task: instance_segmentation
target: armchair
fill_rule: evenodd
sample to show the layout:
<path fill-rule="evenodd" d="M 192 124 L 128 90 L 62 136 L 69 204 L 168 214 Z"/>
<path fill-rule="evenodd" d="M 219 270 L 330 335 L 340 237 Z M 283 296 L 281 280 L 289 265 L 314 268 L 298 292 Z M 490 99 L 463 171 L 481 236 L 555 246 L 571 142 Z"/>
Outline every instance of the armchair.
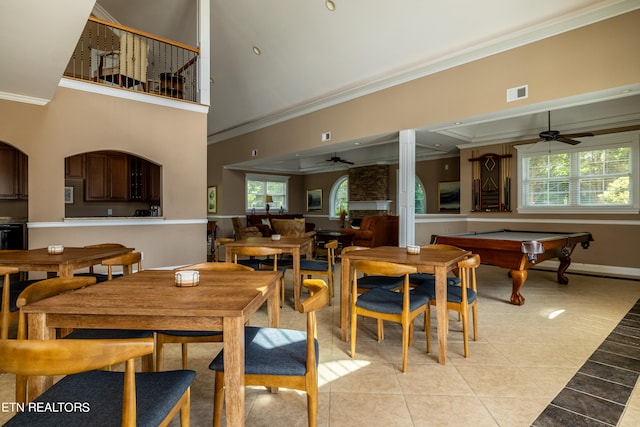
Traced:
<path fill-rule="evenodd" d="M 398 216 L 384 215 L 376 216 L 363 216 L 359 229 L 355 229 L 345 228 L 340 231 L 346 234 L 351 234 L 353 237 L 353 245 L 370 247 L 385 246 L 398 246 Z"/>
<path fill-rule="evenodd" d="M 248 227 L 243 225 L 241 219 L 238 217 L 233 217 L 232 222 L 234 231 L 234 235 L 236 240 L 241 240 L 248 237 L 262 237 L 263 235 L 257 227 L 251 226 Z"/>

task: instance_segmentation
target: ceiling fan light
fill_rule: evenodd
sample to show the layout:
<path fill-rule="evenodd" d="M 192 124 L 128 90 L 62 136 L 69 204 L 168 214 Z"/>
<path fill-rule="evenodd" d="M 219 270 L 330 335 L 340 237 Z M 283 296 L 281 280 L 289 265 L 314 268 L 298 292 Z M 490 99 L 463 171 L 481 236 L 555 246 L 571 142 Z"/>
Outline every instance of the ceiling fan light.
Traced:
<path fill-rule="evenodd" d="M 255 46 L 254 47 L 253 45 L 252 50 L 254 54 L 259 56 L 260 54 L 261 56 L 261 51 L 259 47 Z"/>
<path fill-rule="evenodd" d="M 330 0 L 326 0 L 325 3 L 326 8 L 330 11 L 335 11 L 336 7 L 336 5 L 334 1 Z"/>

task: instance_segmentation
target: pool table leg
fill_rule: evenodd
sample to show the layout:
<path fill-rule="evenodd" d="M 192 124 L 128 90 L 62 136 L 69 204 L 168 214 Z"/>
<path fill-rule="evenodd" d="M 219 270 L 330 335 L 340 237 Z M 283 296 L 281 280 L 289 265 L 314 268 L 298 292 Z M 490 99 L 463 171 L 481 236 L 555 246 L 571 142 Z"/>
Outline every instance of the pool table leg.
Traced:
<path fill-rule="evenodd" d="M 559 284 L 563 284 L 564 285 L 568 284 L 569 281 L 565 274 L 566 271 L 570 265 L 572 259 L 568 256 L 560 256 L 559 258 L 560 264 L 558 268 L 557 275 L 557 280 Z"/>
<path fill-rule="evenodd" d="M 526 299 L 520 294 L 520 290 L 522 286 L 526 280 L 527 276 L 527 270 L 511 270 L 510 274 L 512 278 L 512 294 L 510 300 L 511 304 L 518 305 L 523 305 Z"/>

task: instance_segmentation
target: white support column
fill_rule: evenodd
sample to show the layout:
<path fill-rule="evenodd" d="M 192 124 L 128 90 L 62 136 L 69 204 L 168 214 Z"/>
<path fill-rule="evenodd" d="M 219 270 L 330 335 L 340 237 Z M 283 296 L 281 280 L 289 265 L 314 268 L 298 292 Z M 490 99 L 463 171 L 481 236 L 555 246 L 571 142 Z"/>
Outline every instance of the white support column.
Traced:
<path fill-rule="evenodd" d="M 200 50 L 198 65 L 198 79 L 197 86 L 199 89 L 199 103 L 205 105 L 210 105 L 210 61 L 211 57 L 210 30 L 210 0 L 198 0 L 198 46 Z"/>
<path fill-rule="evenodd" d="M 399 246 L 403 247 L 414 244 L 415 240 L 415 129 L 407 129 L 399 131 L 399 161 L 398 194 L 399 236 Z"/>

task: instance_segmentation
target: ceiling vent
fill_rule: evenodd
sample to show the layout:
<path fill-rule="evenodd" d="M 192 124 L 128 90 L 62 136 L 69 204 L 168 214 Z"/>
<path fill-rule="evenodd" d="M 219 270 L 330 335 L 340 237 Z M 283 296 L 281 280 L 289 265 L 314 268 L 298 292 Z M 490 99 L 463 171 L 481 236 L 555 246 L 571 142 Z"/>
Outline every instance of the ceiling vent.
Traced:
<path fill-rule="evenodd" d="M 528 98 L 528 85 L 523 85 L 523 86 L 507 89 L 506 96 L 507 103 L 508 102 L 510 102 L 523 99 Z"/>

